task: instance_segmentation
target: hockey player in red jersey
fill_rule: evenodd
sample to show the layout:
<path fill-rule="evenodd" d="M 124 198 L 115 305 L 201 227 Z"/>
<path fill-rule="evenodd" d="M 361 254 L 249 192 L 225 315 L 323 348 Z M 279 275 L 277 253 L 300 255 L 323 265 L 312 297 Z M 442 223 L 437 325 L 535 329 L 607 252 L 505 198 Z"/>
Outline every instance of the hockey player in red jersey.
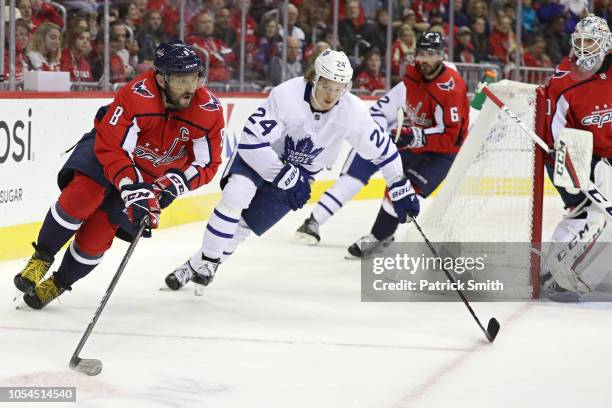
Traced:
<path fill-rule="evenodd" d="M 58 183 L 62 192 L 47 214 L 34 246 L 35 252 L 24 269 L 14 277 L 15 286 L 24 293 L 24 302 L 34 309 L 40 309 L 57 297 L 96 267 L 116 235 L 123 239 L 131 240 L 143 219 L 148 222 L 149 230 L 157 227 L 161 210 L 180 195 L 210 182 L 216 173 L 221 161 L 222 134 L 224 127 L 222 107 L 216 96 L 202 86 L 205 73 L 199 59 L 193 50 L 180 42 L 161 43 L 156 51 L 153 70 L 138 76 L 121 88 L 111 105 L 100 109 L 96 115 L 95 128 L 80 140 L 58 176 Z M 75 238 L 69 246 L 57 271 L 43 281 L 59 249 L 70 240 L 74 234 Z"/>
<path fill-rule="evenodd" d="M 373 118 L 382 128 L 401 127 L 401 133 L 396 143 L 402 158 L 404 172 L 413 185 L 416 192 L 423 197 L 428 197 L 446 176 L 467 134 L 469 118 L 469 107 L 466 84 L 458 72 L 443 62 L 444 39 L 440 33 L 426 32 L 418 39 L 415 63 L 408 66 L 403 80 L 377 101 L 369 110 Z M 321 198 L 310 216 L 296 232 L 298 240 L 310 245 L 316 245 L 320 239 L 318 226 L 324 223 L 367 183 L 377 169 L 372 163 L 351 152 L 339 179 Z M 389 200 L 386 196 L 370 233 L 363 237 L 348 248 L 349 254 L 355 257 L 367 256 L 366 252 L 374 251 L 381 245 L 391 240 L 399 224 Z M 403 124 L 396 124 L 398 108 L 406 112 Z M 391 129 L 391 134 L 395 136 L 397 130 Z M 364 252 L 364 243 L 368 249 Z"/>
<path fill-rule="evenodd" d="M 593 154 L 591 162 L 591 179 L 608 198 L 612 197 L 612 82 L 612 36 L 606 21 L 590 14 L 578 23 L 572 36 L 572 49 L 569 56 L 557 68 L 544 89 L 547 109 L 538 113 L 538 129 L 550 147 L 555 147 L 564 128 L 578 129 L 591 132 L 593 136 Z M 583 193 L 556 186 L 568 212 L 559 223 L 553 233 L 551 246 L 544 261 L 542 281 L 545 295 L 555 300 L 577 300 L 581 292 L 596 283 L 583 275 L 585 269 L 604 247 L 600 242 L 608 240 L 610 228 L 604 214 L 588 200 Z M 551 159 L 546 165 L 549 176 L 554 183 L 554 164 Z M 571 281 L 583 283 L 576 286 L 566 284 Z"/>

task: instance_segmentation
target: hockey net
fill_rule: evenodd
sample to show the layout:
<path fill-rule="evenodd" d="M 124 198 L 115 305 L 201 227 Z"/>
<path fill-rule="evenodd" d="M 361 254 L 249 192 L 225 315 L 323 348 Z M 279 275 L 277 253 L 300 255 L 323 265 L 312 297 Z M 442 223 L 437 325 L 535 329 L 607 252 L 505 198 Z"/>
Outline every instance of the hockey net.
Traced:
<path fill-rule="evenodd" d="M 487 100 L 460 151 L 447 177 L 430 204 L 418 220 L 431 241 L 442 243 L 456 243 L 449 252 L 454 256 L 476 255 L 481 249 L 482 243 L 520 243 L 512 248 L 505 261 L 498 264 L 487 264 L 487 273 L 514 279 L 511 293 L 505 294 L 512 297 L 527 298 L 539 296 L 539 258 L 530 251 L 531 244 L 538 246 L 541 241 L 543 185 L 543 157 L 530 138 L 526 135 L 491 102 Z M 535 123 L 536 86 L 507 80 L 490 85 L 491 90 L 529 127 L 534 129 Z M 414 232 L 411 228 L 407 239 L 415 241 Z M 517 253 L 518 246 L 521 252 Z"/>

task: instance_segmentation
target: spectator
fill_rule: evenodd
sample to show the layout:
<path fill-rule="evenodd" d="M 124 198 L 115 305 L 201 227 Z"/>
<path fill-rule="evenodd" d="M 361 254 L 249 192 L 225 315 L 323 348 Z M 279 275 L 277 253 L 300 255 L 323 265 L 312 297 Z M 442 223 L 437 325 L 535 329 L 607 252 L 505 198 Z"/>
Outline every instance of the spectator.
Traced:
<path fill-rule="evenodd" d="M 372 39 L 371 44 L 372 48 L 376 48 L 383 54 L 386 52 L 387 44 L 386 45 L 387 26 L 389 23 L 389 19 L 388 10 L 385 8 L 380 8 L 376 13 L 374 22 L 371 26 L 372 33 L 367 35 Z"/>
<path fill-rule="evenodd" d="M 416 37 L 414 32 L 410 25 L 404 24 L 399 28 L 398 37 L 391 47 L 391 73 L 395 80 L 399 80 L 402 73 L 401 67 L 413 62 L 414 60 L 416 48 Z"/>
<path fill-rule="evenodd" d="M 65 0 L 60 2 L 66 7 L 68 11 L 78 10 L 79 12 L 92 13 L 97 13 L 98 3 L 94 0 Z"/>
<path fill-rule="evenodd" d="M 21 18 L 27 23 L 29 27 L 32 34 L 36 28 L 35 24 L 32 20 L 33 16 L 31 1 L 29 0 L 18 0 L 18 8 L 21 14 Z"/>
<path fill-rule="evenodd" d="M 128 41 L 127 36 L 127 31 L 126 26 L 120 20 L 113 22 L 110 26 L 110 33 L 115 35 L 115 41 L 117 42 L 115 52 L 121 59 L 123 61 L 125 78 L 128 80 L 132 78 L 136 75 L 135 66 L 138 65 L 138 54 L 139 50 L 137 42 L 133 38 Z"/>
<path fill-rule="evenodd" d="M 488 21 L 488 7 L 487 3 L 483 0 L 469 0 L 467 7 L 467 13 L 473 23 L 476 18 L 482 18 L 485 24 L 485 34 L 488 36 L 491 31 L 491 28 Z M 472 31 L 474 31 L 473 28 L 472 26 Z"/>
<path fill-rule="evenodd" d="M 212 82 L 217 81 L 226 81 L 230 79 L 230 64 L 235 61 L 235 55 L 231 49 L 221 40 L 213 37 L 214 27 L 214 23 L 212 15 L 207 12 L 202 12 L 195 17 L 193 23 L 193 33 L 186 38 L 186 44 L 193 46 L 202 61 L 204 66 L 206 66 L 206 59 L 208 59 L 208 76 L 207 80 Z"/>
<path fill-rule="evenodd" d="M 61 31 L 60 27 L 53 23 L 49 22 L 44 22 L 39 25 L 36 30 L 26 49 L 26 55 L 29 70 L 42 71 L 59 71 L 60 67 L 60 61 Z"/>
<path fill-rule="evenodd" d="M 263 22 L 260 28 L 260 32 L 261 34 L 259 42 L 259 46 L 256 57 L 256 70 L 263 76 L 273 57 L 279 54 L 280 50 L 280 44 L 282 39 L 278 33 L 278 22 L 273 18 L 269 18 Z"/>
<path fill-rule="evenodd" d="M 460 27 L 458 31 L 457 44 L 454 50 L 454 61 L 458 62 L 467 63 L 475 63 L 479 62 L 476 58 L 474 47 L 471 41 L 471 30 L 467 27 Z"/>
<path fill-rule="evenodd" d="M 138 58 L 140 63 L 144 63 L 151 67 L 153 62 L 156 48 L 162 42 L 166 41 L 166 37 L 162 27 L 162 18 L 160 10 L 147 10 L 144 15 L 142 24 L 137 30 L 135 35 L 139 48 Z"/>
<path fill-rule="evenodd" d="M 305 56 L 306 64 L 304 67 L 304 72 L 307 72 L 313 69 L 313 65 L 316 58 L 319 55 L 325 50 L 331 48 L 330 42 L 324 41 L 320 41 L 315 44 L 311 44 L 311 45 L 305 52 Z"/>
<path fill-rule="evenodd" d="M 256 57 L 258 50 L 258 38 L 256 34 L 257 27 L 257 23 L 249 14 L 249 9 L 251 4 L 250 0 L 242 0 L 238 1 L 234 10 L 230 17 L 230 25 L 235 31 L 239 40 L 241 37 L 241 13 L 242 5 L 243 3 L 246 11 L 245 28 L 246 28 L 245 37 L 245 64 L 249 71 L 248 75 L 254 75 L 254 71 L 256 66 Z M 236 47 L 240 47 L 240 43 L 237 43 Z M 234 52 L 238 52 L 235 48 Z"/>
<path fill-rule="evenodd" d="M 137 4 L 133 1 L 131 1 L 126 3 L 122 3 L 119 7 L 119 17 L 127 27 L 128 27 L 134 32 L 138 27 L 141 21 L 142 16 L 139 9 Z"/>
<path fill-rule="evenodd" d="M 72 31 L 78 28 L 80 28 L 89 29 L 89 25 L 88 20 L 85 15 L 76 15 L 71 18 L 68 21 L 66 29 L 67 32 Z"/>
<path fill-rule="evenodd" d="M 90 54 L 92 50 L 90 33 L 87 28 L 78 27 L 68 33 L 67 40 L 67 46 L 62 52 L 60 60 L 60 70 L 70 72 L 70 77 L 72 82 L 93 82 L 93 76 L 90 65 L 86 58 Z"/>
<path fill-rule="evenodd" d="M 413 0 L 411 6 L 415 13 L 417 22 L 429 22 L 429 16 L 431 12 L 435 10 L 437 12 L 441 15 L 443 14 L 448 4 L 448 0 Z"/>
<path fill-rule="evenodd" d="M 485 30 L 486 25 L 484 19 L 480 17 L 476 17 L 472 22 L 471 27 L 471 42 L 474 48 L 474 53 L 475 57 L 478 62 L 488 61 L 492 60 L 491 54 L 489 46 L 489 40 Z"/>
<path fill-rule="evenodd" d="M 27 63 L 25 53 L 26 48 L 30 40 L 30 27 L 26 21 L 20 18 L 16 18 L 15 23 L 15 78 L 19 81 L 23 79 L 23 73 L 27 68 Z M 5 46 L 4 55 L 4 70 L 3 77 L 6 81 L 10 78 L 9 57 L 9 48 Z M 6 6 L 4 16 L 6 21 L 8 21 L 8 6 Z M 18 13 L 15 13 L 15 17 L 17 17 Z"/>
<path fill-rule="evenodd" d="M 159 9 L 163 10 L 162 11 L 162 15 L 163 29 L 165 33 L 168 38 L 178 38 L 179 34 L 180 12 L 180 0 L 167 0 L 164 7 Z M 187 14 L 187 8 L 185 8 L 185 13 L 184 17 L 185 21 L 188 21 Z"/>
<path fill-rule="evenodd" d="M 115 32 L 111 31 L 109 34 L 110 68 L 110 75 L 109 82 L 114 83 L 123 83 L 127 81 L 124 63 L 120 56 L 116 53 L 122 45 L 122 41 Z M 93 76 L 95 81 L 102 81 L 104 72 L 104 31 L 99 31 L 95 40 L 95 44 L 89 60 Z"/>
<path fill-rule="evenodd" d="M 542 3 L 537 11 L 537 15 L 539 20 L 542 24 L 546 24 L 554 17 L 559 16 L 563 16 L 564 10 L 564 6 L 558 3 L 558 0 L 542 0 Z"/>
<path fill-rule="evenodd" d="M 497 23 L 494 27 L 494 31 L 490 34 L 489 44 L 492 55 L 497 58 L 500 62 L 504 64 L 508 63 L 508 54 L 510 50 L 516 46 L 515 36 L 511 28 L 511 19 L 504 15 L 499 18 Z"/>
<path fill-rule="evenodd" d="M 215 26 L 214 36 L 219 39 L 223 41 L 229 48 L 235 50 L 238 43 L 238 38 L 235 30 L 230 25 L 230 10 L 226 7 L 221 7 L 215 14 L 215 21 L 214 28 Z"/>
<path fill-rule="evenodd" d="M 287 22 L 289 38 L 290 37 L 298 38 L 302 51 L 305 46 L 306 42 L 305 33 L 300 27 L 296 26 L 299 14 L 298 9 L 295 5 L 289 3 L 287 11 Z M 279 32 L 280 36 L 284 36 L 283 28 L 281 25 Z M 301 51 L 298 59 L 302 59 Z"/>
<path fill-rule="evenodd" d="M 522 10 L 522 22 L 523 20 L 522 26 L 523 30 L 527 33 L 532 33 L 538 29 L 539 24 L 536 13 L 532 6 L 532 0 L 522 0 L 523 5 Z"/>
<path fill-rule="evenodd" d="M 361 71 L 354 80 L 354 86 L 358 89 L 364 89 L 370 92 L 372 92 L 376 90 L 385 89 L 385 76 L 381 72 L 382 58 L 380 53 L 377 49 L 373 49 L 366 54 L 362 64 Z"/>
<path fill-rule="evenodd" d="M 569 54 L 571 49 L 570 36 L 564 32 L 564 20 L 562 16 L 557 16 L 550 19 L 544 32 L 544 39 L 546 43 L 546 51 L 551 60 L 554 64 L 559 64 L 564 57 Z"/>
<path fill-rule="evenodd" d="M 510 1 L 504 3 L 502 11 L 503 15 L 507 16 L 511 21 L 511 26 L 513 31 L 515 30 L 516 24 L 516 11 L 515 4 Z"/>
<path fill-rule="evenodd" d="M 372 47 L 375 40 L 374 35 L 376 29 L 373 23 L 365 21 L 360 14 L 359 1 L 355 0 L 348 0 L 346 4 L 346 18 L 339 23 L 338 30 L 339 41 L 342 47 L 345 51 L 347 55 L 355 56 L 357 50 L 361 55 L 368 51 Z"/>
<path fill-rule="evenodd" d="M 37 27 L 45 22 L 50 22 L 55 24 L 61 28 L 64 26 L 64 22 L 62 18 L 56 9 L 51 5 L 46 2 L 46 0 L 31 0 L 32 14 L 32 20 L 33 24 Z"/>
<path fill-rule="evenodd" d="M 304 0 L 299 7 L 299 25 L 308 37 L 309 42 L 313 32 L 314 27 L 321 24 L 326 27 L 330 20 L 329 3 L 325 0 Z"/>
<path fill-rule="evenodd" d="M 534 67 L 553 67 L 552 61 L 550 59 L 545 53 L 546 44 L 544 39 L 541 35 L 536 35 L 529 38 L 525 52 L 523 57 L 525 66 Z"/>
<path fill-rule="evenodd" d="M 284 80 L 288 80 L 303 75 L 303 66 L 301 61 L 299 58 L 302 50 L 301 43 L 297 37 L 287 37 L 287 60 L 285 76 Z M 271 82 L 275 86 L 283 82 L 282 75 L 282 60 L 280 56 L 274 56 L 271 61 L 267 73 L 267 80 Z"/>
<path fill-rule="evenodd" d="M 464 10 L 464 5 L 463 0 L 455 0 L 454 4 L 455 12 L 455 26 L 460 27 L 465 26 L 469 26 L 470 22 L 470 18 Z M 449 23 L 449 12 L 447 9 L 444 14 L 444 20 Z"/>

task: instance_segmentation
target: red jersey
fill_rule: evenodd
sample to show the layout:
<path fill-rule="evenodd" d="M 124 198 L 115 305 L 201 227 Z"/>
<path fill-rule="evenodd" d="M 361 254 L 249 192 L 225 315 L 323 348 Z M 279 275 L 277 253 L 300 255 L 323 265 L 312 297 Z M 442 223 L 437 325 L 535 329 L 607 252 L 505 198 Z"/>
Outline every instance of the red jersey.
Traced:
<path fill-rule="evenodd" d="M 126 177 L 135 182 L 140 181 L 151 182 L 173 168 L 183 171 L 189 182 L 189 188 L 192 190 L 210 182 L 216 173 L 221 162 L 222 136 L 224 129 L 223 111 L 220 102 L 214 94 L 202 86 L 197 90 L 188 108 L 176 111 L 165 110 L 155 78 L 155 71 L 151 70 L 136 77 L 119 90 L 104 117 L 95 126 L 97 133 L 94 151 L 104 170 L 105 177 L 118 188 L 122 179 Z"/>
<path fill-rule="evenodd" d="M 374 75 L 367 71 L 363 71 L 354 79 L 354 85 L 355 89 L 365 89 L 371 92 L 375 90 L 385 89 L 385 76 L 382 74 Z"/>
<path fill-rule="evenodd" d="M 230 79 L 230 71 L 228 67 L 234 62 L 236 57 L 231 49 L 226 45 L 224 41 L 213 37 L 204 38 L 198 35 L 191 35 L 186 38 L 185 43 L 193 46 L 194 50 L 198 55 L 204 64 L 206 58 L 203 51 L 204 49 L 208 54 L 208 81 L 226 81 Z"/>
<path fill-rule="evenodd" d="M 431 152 L 450 154 L 457 154 L 466 136 L 469 123 L 469 103 L 467 95 L 467 87 L 462 77 L 454 69 L 444 66 L 441 73 L 434 79 L 430 81 L 426 81 L 413 64 L 407 66 L 403 80 L 406 90 L 406 105 L 407 109 L 405 124 L 421 128 L 426 138 L 426 146 L 419 148 L 411 149 L 414 153 Z"/>
<path fill-rule="evenodd" d="M 60 60 L 60 71 L 70 72 L 70 77 L 72 82 L 92 82 L 94 81 L 90 65 L 86 58 L 81 56 L 77 57 L 70 48 L 65 48 L 62 52 Z"/>
<path fill-rule="evenodd" d="M 557 66 L 555 72 L 549 80 L 545 87 L 548 109 L 546 113 L 546 128 L 544 136 L 546 142 L 552 147 L 561 130 L 566 127 L 590 131 L 593 135 L 593 153 L 599 157 L 612 157 L 612 55 L 608 54 L 603 66 L 596 74 L 584 79 L 575 79 L 571 74 L 570 62 L 567 57 Z"/>

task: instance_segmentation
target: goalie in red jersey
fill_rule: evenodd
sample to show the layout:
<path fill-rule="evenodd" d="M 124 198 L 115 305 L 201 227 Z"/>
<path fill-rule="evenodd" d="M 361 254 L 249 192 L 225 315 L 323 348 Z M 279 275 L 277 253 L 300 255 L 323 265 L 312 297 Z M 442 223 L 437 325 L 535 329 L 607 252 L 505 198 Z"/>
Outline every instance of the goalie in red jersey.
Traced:
<path fill-rule="evenodd" d="M 223 111 L 217 97 L 202 86 L 205 74 L 200 60 L 192 49 L 180 42 L 161 43 L 156 51 L 153 70 L 139 75 L 118 91 L 113 102 L 97 111 L 94 129 L 83 136 L 58 175 L 58 184 L 62 192 L 47 214 L 34 246 L 35 252 L 24 269 L 14 277 L 15 286 L 23 292 L 25 304 L 35 309 L 40 309 L 56 298 L 95 268 L 111 245 L 115 235 L 128 241 L 132 239 L 144 218 L 149 226 L 146 236 L 158 225 L 161 210 L 182 194 L 208 183 L 213 179 L 221 162 L 222 136 L 224 126 Z M 43 281 L 58 252 L 74 235 L 75 239 L 70 244 L 57 271 Z"/>
<path fill-rule="evenodd" d="M 591 179 L 608 199 L 612 197 L 612 53 L 612 36 L 606 20 L 590 14 L 578 23 L 572 36 L 572 49 L 569 56 L 559 65 L 544 88 L 546 100 L 546 112 L 538 113 L 538 129 L 548 144 L 557 149 L 568 129 L 576 129 L 592 133 L 592 154 L 583 155 L 587 169 L 590 161 Z M 559 181 L 555 179 L 554 163 L 550 161 L 546 165 L 549 176 L 554 182 L 568 212 L 559 223 L 553 233 L 551 247 L 548 251 L 544 262 L 542 280 L 545 295 L 554 300 L 578 301 L 580 294 L 589 292 L 596 281 L 596 277 L 588 277 L 587 267 L 605 246 L 601 243 L 609 240 L 609 219 L 582 193 L 576 189 L 558 187 Z M 581 159 L 580 155 L 574 154 L 574 160 Z"/>

